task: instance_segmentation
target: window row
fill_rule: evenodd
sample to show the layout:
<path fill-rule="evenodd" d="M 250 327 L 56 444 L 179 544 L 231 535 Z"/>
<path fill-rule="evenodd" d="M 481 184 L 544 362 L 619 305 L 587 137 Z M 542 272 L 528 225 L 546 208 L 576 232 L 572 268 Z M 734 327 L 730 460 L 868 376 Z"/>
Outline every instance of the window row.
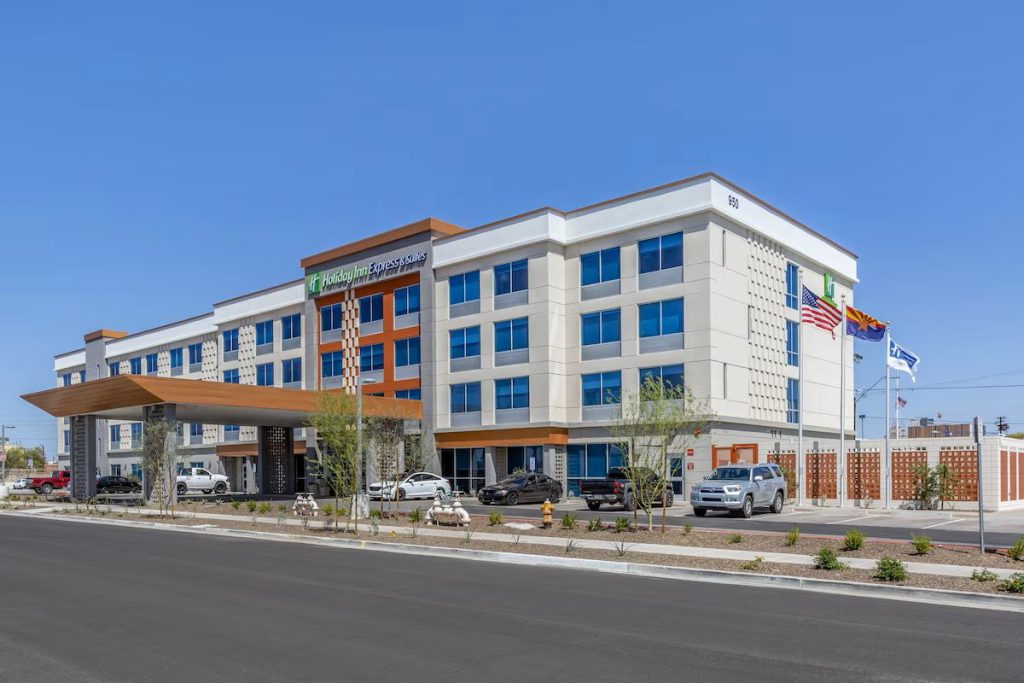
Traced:
<path fill-rule="evenodd" d="M 393 316 L 401 316 L 420 312 L 420 286 L 417 284 L 395 289 L 393 295 Z M 358 298 L 359 320 L 360 324 L 364 325 L 383 320 L 384 315 L 384 293 L 376 293 Z M 320 307 L 321 332 L 327 332 L 341 329 L 342 317 L 342 303 L 334 303 Z"/>
<path fill-rule="evenodd" d="M 280 361 L 283 386 L 293 385 L 302 381 L 302 361 L 301 356 Z M 275 362 L 256 364 L 256 386 L 275 386 Z M 239 369 L 229 369 L 222 372 L 222 379 L 223 383 L 240 384 Z"/>
<path fill-rule="evenodd" d="M 418 365 L 421 359 L 420 336 L 397 340 L 394 343 L 394 361 L 395 367 L 402 367 Z M 384 366 L 384 343 L 360 346 L 359 359 L 360 372 L 364 373 L 383 370 Z M 343 357 L 341 351 L 321 353 L 321 378 L 342 377 Z"/>
<path fill-rule="evenodd" d="M 622 371 L 617 370 L 599 373 L 590 373 L 581 375 L 581 397 L 583 406 L 613 405 L 621 403 Z M 639 368 L 638 375 L 639 386 L 643 386 L 647 381 L 652 380 L 658 382 L 668 390 L 672 391 L 684 386 L 684 369 L 682 364 Z"/>

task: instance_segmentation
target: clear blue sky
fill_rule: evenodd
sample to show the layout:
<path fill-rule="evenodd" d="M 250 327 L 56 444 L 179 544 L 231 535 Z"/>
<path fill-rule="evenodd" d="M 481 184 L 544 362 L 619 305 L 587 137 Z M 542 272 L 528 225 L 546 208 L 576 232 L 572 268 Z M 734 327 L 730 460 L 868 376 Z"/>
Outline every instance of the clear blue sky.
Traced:
<path fill-rule="evenodd" d="M 52 355 L 81 346 L 83 332 L 102 327 L 134 331 L 209 310 L 210 303 L 297 277 L 299 257 L 429 215 L 469 227 L 544 205 L 570 208 L 714 169 L 860 254 L 861 281 L 855 299 L 866 312 L 894 322 L 894 337 L 923 357 L 918 386 L 1024 369 L 1024 326 L 1018 303 L 1023 281 L 1020 196 L 1024 172 L 1021 12 L 1010 4 L 883 3 L 836 8 L 820 3 L 526 3 L 258 3 L 232 3 L 23 3 L 6 7 L 0 27 L 0 276 L 4 332 L 0 347 L 0 421 L 17 425 L 13 438 L 54 448 L 54 423 L 18 399 L 20 393 L 53 385 Z M 1024 430 L 1024 390 L 908 391 L 905 415 L 1006 416 Z M 882 375 L 881 345 L 860 344 L 859 387 Z M 883 413 L 877 393 L 862 411 L 875 418 Z M 1024 383 L 1022 371 L 980 383 Z M 868 419 L 868 435 L 881 434 L 881 419 Z"/>

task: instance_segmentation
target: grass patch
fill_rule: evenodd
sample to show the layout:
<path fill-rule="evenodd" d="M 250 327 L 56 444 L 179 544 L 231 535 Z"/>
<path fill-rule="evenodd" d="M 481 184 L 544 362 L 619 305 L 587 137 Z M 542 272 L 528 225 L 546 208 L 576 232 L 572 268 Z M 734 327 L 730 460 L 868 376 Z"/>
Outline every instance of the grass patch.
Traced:
<path fill-rule="evenodd" d="M 738 533 L 734 533 L 732 534 L 728 534 L 725 538 L 726 543 L 733 544 L 738 544 L 742 542 L 742 535 Z"/>

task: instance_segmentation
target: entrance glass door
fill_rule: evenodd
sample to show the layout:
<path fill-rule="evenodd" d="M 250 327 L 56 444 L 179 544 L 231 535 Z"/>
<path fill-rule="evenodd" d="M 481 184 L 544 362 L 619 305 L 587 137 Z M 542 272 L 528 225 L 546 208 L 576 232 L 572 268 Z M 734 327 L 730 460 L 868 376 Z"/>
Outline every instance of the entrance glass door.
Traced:
<path fill-rule="evenodd" d="M 510 475 L 519 472 L 543 472 L 543 446 L 519 446 L 519 447 L 507 447 L 507 470 L 506 474 Z"/>
<path fill-rule="evenodd" d="M 466 494 L 475 495 L 478 489 L 484 485 L 485 469 L 484 448 L 460 448 L 458 449 L 442 449 L 441 454 L 442 476 L 448 479 L 454 491 L 459 491 Z"/>

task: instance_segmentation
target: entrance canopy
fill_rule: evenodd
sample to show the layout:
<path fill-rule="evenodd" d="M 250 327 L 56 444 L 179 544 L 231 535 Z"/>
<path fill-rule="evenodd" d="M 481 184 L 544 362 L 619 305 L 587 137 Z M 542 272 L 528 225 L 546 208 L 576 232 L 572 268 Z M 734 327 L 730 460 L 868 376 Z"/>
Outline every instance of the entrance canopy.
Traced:
<path fill-rule="evenodd" d="M 90 415 L 105 419 L 143 421 L 146 407 L 161 404 L 175 404 L 176 418 L 183 422 L 256 426 L 303 427 L 307 425 L 309 415 L 316 412 L 320 392 L 154 376 L 121 375 L 23 395 L 23 399 L 55 417 Z M 363 413 L 368 416 L 393 416 L 413 420 L 422 418 L 421 401 L 368 396 L 363 396 Z"/>

